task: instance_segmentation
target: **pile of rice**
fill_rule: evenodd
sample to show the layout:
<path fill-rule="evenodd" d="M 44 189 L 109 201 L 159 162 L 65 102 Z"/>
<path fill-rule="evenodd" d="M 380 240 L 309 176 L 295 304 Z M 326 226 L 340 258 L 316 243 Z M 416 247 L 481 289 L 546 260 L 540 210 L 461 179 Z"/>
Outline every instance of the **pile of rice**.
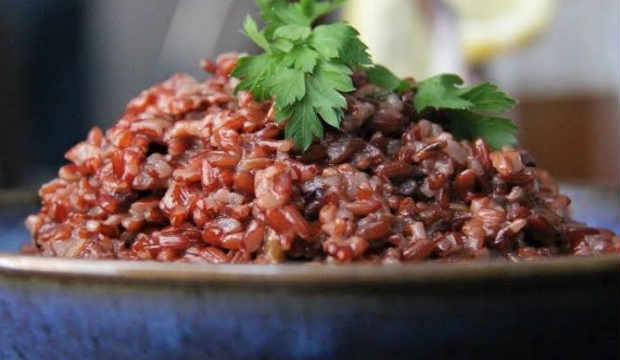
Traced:
<path fill-rule="evenodd" d="M 249 93 L 233 94 L 238 80 L 229 76 L 238 56 L 234 53 L 220 56 L 215 63 L 205 60 L 201 66 L 213 75 L 202 83 L 183 73 L 145 91 L 129 103 L 123 117 L 109 130 L 92 129 L 85 140 L 68 151 L 66 157 L 71 163 L 60 168 L 57 178 L 41 187 L 42 210 L 25 221 L 36 246 L 36 252 L 44 256 L 222 263 L 276 263 L 290 261 L 362 261 L 392 263 L 441 259 L 448 260 L 505 258 L 514 261 L 565 254 L 582 255 L 620 253 L 620 239 L 608 230 L 591 228 L 571 220 L 567 212 L 571 200 L 560 194 L 547 172 L 537 168 L 529 153 L 513 147 L 492 152 L 484 141 L 458 141 L 441 127 L 441 114 L 427 114 L 424 120 L 411 106 L 412 93 L 388 94 L 368 83 L 363 74 L 354 74 L 355 92 L 346 95 L 348 107 L 340 130 L 330 129 L 323 138 L 302 155 L 284 135 L 283 126 L 274 123 L 272 102 L 256 102 Z"/>

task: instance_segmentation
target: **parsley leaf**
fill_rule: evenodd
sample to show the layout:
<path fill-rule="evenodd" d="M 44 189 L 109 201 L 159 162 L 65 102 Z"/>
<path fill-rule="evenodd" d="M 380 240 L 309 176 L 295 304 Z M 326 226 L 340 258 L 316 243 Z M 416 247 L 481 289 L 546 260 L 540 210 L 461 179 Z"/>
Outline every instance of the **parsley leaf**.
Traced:
<path fill-rule="evenodd" d="M 237 86 L 235 91 L 244 90 L 250 91 L 257 100 L 265 100 L 269 98 L 269 90 L 264 86 L 264 82 L 271 74 L 276 61 L 273 57 L 267 54 L 262 54 L 260 55 L 240 57 L 232 73 L 232 75 L 242 80 Z"/>
<path fill-rule="evenodd" d="M 321 16 L 326 14 L 334 10 L 347 0 L 336 0 L 318 3 L 314 0 L 300 0 L 300 5 L 307 17 L 314 21 Z"/>
<path fill-rule="evenodd" d="M 312 72 L 316 65 L 319 55 L 316 51 L 306 46 L 297 46 L 287 53 L 283 55 L 282 61 L 284 65 L 291 66 L 304 72 Z"/>
<path fill-rule="evenodd" d="M 291 51 L 294 47 L 294 43 L 291 41 L 287 39 L 283 38 L 276 38 L 274 42 L 273 40 L 272 47 L 273 47 L 279 50 L 283 53 L 287 53 Z"/>
<path fill-rule="evenodd" d="M 450 121 L 449 128 L 457 138 L 472 140 L 483 137 L 494 149 L 498 149 L 505 145 L 512 145 L 516 143 L 515 133 L 519 128 L 509 119 L 496 116 L 492 113 L 500 113 L 508 110 L 515 105 L 516 101 L 505 93 L 499 90 L 495 84 L 483 83 L 470 87 L 460 87 L 463 83 L 461 78 L 453 74 L 442 74 L 430 78 L 416 84 L 417 91 L 414 97 L 414 105 L 419 113 L 429 108 L 439 109 L 447 113 Z"/>
<path fill-rule="evenodd" d="M 315 28 L 310 39 L 310 44 L 322 55 L 328 59 L 339 58 L 341 62 L 351 66 L 357 66 L 370 63 L 370 57 L 367 51 L 367 46 L 360 41 L 359 34 L 354 28 L 347 24 L 341 22 L 327 25 L 320 25 Z"/>
<path fill-rule="evenodd" d="M 306 92 L 305 85 L 304 73 L 298 70 L 289 68 L 283 68 L 268 78 L 264 80 L 264 84 L 269 90 L 279 107 L 285 107 L 292 104 L 297 100 L 301 100 Z"/>
<path fill-rule="evenodd" d="M 289 25 L 310 26 L 316 19 L 338 7 L 345 0 L 335 0 L 318 2 L 315 0 L 303 0 L 298 3 L 291 3 L 286 0 L 257 0 L 256 3 L 261 12 L 261 15 L 265 23 L 265 36 L 270 39 L 278 27 Z"/>
<path fill-rule="evenodd" d="M 268 42 L 263 33 L 259 31 L 257 26 L 255 22 L 251 16 L 247 14 L 243 27 L 243 33 L 259 46 L 263 49 L 268 52 L 270 51 L 270 47 Z"/>
<path fill-rule="evenodd" d="M 459 91 L 461 98 L 465 99 L 471 102 L 473 105 L 471 109 L 479 111 L 485 111 L 502 112 L 511 109 L 516 103 L 516 101 L 505 93 L 499 90 L 497 86 L 491 83 L 485 82 L 472 87 L 465 88 Z"/>
<path fill-rule="evenodd" d="M 292 24 L 288 25 L 284 25 L 276 29 L 273 36 L 277 38 L 280 37 L 285 39 L 294 40 L 302 40 L 307 38 L 310 34 L 311 30 L 309 26 L 304 26 Z"/>
<path fill-rule="evenodd" d="M 347 67 L 343 65 L 330 62 L 321 62 L 316 70 L 316 76 L 326 83 L 326 86 L 331 87 L 342 92 L 350 92 L 355 90 L 351 77 L 352 71 Z"/>
<path fill-rule="evenodd" d="M 368 78 L 370 82 L 389 91 L 402 91 L 410 88 L 410 84 L 402 80 L 395 75 L 388 69 L 381 65 L 376 64 L 376 65 L 367 68 L 366 71 Z"/>
<path fill-rule="evenodd" d="M 265 24 L 264 33 L 267 38 L 271 38 L 275 30 L 279 27 L 285 25 L 292 24 L 305 26 L 309 26 L 312 22 L 304 12 L 300 4 L 291 4 L 284 0 L 257 0 L 256 3 L 261 12 L 261 16 L 263 19 Z"/>
<path fill-rule="evenodd" d="M 414 104 L 419 113 L 428 108 L 440 109 L 444 108 L 451 109 L 470 109 L 473 105 L 470 101 L 461 97 L 459 93 L 460 88 L 456 86 L 463 84 L 463 80 L 457 75 L 453 74 L 441 74 L 427 79 L 417 84 L 417 92 L 414 98 Z"/>
<path fill-rule="evenodd" d="M 512 145 L 516 144 L 517 140 L 514 134 L 517 132 L 518 128 L 510 119 L 500 117 L 480 115 L 469 111 L 458 110 L 454 110 L 447 113 L 450 120 L 450 129 L 457 138 L 470 139 L 483 138 L 494 149 L 500 149 L 506 145 Z"/>
<path fill-rule="evenodd" d="M 286 122 L 285 136 L 293 139 L 298 149 L 305 151 L 315 139 L 323 136 L 323 122 L 338 129 L 347 103 L 342 93 L 355 90 L 351 78 L 354 67 L 370 64 L 370 57 L 366 47 L 359 38 L 359 33 L 348 24 L 340 23 L 311 27 L 313 21 L 342 2 L 341 0 L 319 2 L 315 0 L 304 0 L 298 3 L 292 3 L 282 0 L 257 0 L 265 25 L 260 31 L 252 18 L 248 17 L 244 25 L 244 33 L 266 51 L 262 54 L 241 57 L 233 70 L 232 75 L 241 79 L 235 90 L 248 90 L 259 100 L 273 99 L 275 103 L 277 122 Z"/>
<path fill-rule="evenodd" d="M 288 121 L 285 131 L 285 137 L 293 139 L 296 145 L 304 151 L 310 147 L 315 136 L 320 139 L 323 135 L 323 126 L 319 120 L 310 100 L 307 97 L 297 105 L 292 113 L 292 115 Z"/>

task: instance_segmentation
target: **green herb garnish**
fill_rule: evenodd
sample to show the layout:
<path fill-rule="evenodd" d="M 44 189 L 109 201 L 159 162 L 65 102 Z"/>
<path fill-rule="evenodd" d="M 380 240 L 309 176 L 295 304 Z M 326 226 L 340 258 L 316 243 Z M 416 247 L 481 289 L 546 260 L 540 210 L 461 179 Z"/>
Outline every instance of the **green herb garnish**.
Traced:
<path fill-rule="evenodd" d="M 276 107 L 276 122 L 286 122 L 285 136 L 294 140 L 298 149 L 305 151 L 315 139 L 323 137 L 325 123 L 338 129 L 347 104 L 343 94 L 355 90 L 351 78 L 352 71 L 359 69 L 367 72 L 369 80 L 376 85 L 390 91 L 400 92 L 410 90 L 415 91 L 414 105 L 419 114 L 428 109 L 442 110 L 447 113 L 450 121 L 450 130 L 458 137 L 467 139 L 484 138 L 495 148 L 516 142 L 514 134 L 518 128 L 509 120 L 493 114 L 505 111 L 514 106 L 515 101 L 492 84 L 486 83 L 471 87 L 462 87 L 462 79 L 456 75 L 443 74 L 412 84 L 397 77 L 387 68 L 372 63 L 365 44 L 359 38 L 359 33 L 348 24 L 340 22 L 312 27 L 316 19 L 337 7 L 343 0 L 320 1 L 314 0 L 302 0 L 296 3 L 291 3 L 285 0 L 256 0 L 265 26 L 260 30 L 252 18 L 247 16 L 243 28 L 244 34 L 264 50 L 263 54 L 240 57 L 232 75 L 241 80 L 235 90 L 249 90 L 257 100 L 273 99 Z"/>
<path fill-rule="evenodd" d="M 407 90 L 411 88 L 411 84 L 402 80 L 395 75 L 388 69 L 381 65 L 374 65 L 374 66 L 367 68 L 366 71 L 368 78 L 370 82 L 385 89 L 389 91 L 402 91 Z"/>
<path fill-rule="evenodd" d="M 429 108 L 437 109 L 446 112 L 449 120 L 449 128 L 456 137 L 471 140 L 478 138 L 484 138 L 494 149 L 498 149 L 505 145 L 511 145 L 517 142 L 515 134 L 519 128 L 510 119 L 501 117 L 496 114 L 510 110 L 517 102 L 503 92 L 495 85 L 486 82 L 470 87 L 462 87 L 463 81 L 459 76 L 452 74 L 442 74 L 427 79 L 414 85 L 417 89 L 414 99 L 414 105 L 417 111 L 421 112 Z"/>
<path fill-rule="evenodd" d="M 312 23 L 320 16 L 336 7 L 341 1 L 317 2 L 313 0 L 290 3 L 284 0 L 258 0 L 258 4 L 266 26 L 260 31 L 253 19 L 248 15 L 244 25 L 244 33 L 264 50 L 264 54 L 241 57 L 232 74 L 242 80 L 235 90 L 248 90 L 258 99 L 274 99 L 276 108 L 276 122 L 287 121 L 285 136 L 293 139 L 298 148 L 305 151 L 315 138 L 323 138 L 323 126 L 322 121 L 338 129 L 343 112 L 348 106 L 342 93 L 353 91 L 354 87 L 350 76 L 355 66 L 370 64 L 367 48 L 360 40 L 357 31 L 346 23 L 336 23 L 312 27 Z"/>

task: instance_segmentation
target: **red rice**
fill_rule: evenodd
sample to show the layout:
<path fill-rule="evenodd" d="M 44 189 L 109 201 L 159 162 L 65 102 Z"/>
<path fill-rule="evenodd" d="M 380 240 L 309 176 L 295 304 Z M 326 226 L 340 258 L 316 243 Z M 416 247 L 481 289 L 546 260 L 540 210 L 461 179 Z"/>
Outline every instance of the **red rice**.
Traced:
<path fill-rule="evenodd" d="M 42 256 L 224 263 L 276 263 L 290 260 L 408 262 L 435 259 L 453 260 L 502 257 L 516 261 L 562 254 L 587 255 L 619 253 L 620 241 L 613 233 L 574 222 L 568 218 L 569 199 L 559 193 L 547 172 L 537 168 L 525 150 L 508 148 L 492 152 L 484 141 L 457 141 L 440 127 L 440 114 L 429 114 L 433 121 L 420 119 L 409 104 L 412 93 L 372 96 L 381 93 L 360 74 L 353 76 L 358 90 L 347 96 L 348 109 L 343 120 L 344 133 L 331 129 L 303 155 L 295 150 L 290 140 L 284 139 L 282 127 L 272 121 L 272 103 L 254 101 L 249 93 L 232 94 L 237 80 L 229 76 L 238 56 L 225 53 L 214 62 L 204 61 L 202 67 L 213 75 L 202 83 L 183 73 L 145 91 L 129 103 L 123 117 L 105 133 L 95 127 L 84 141 L 71 148 L 65 156 L 71 163 L 60 168 L 58 177 L 40 188 L 42 210 L 25 221 Z"/>

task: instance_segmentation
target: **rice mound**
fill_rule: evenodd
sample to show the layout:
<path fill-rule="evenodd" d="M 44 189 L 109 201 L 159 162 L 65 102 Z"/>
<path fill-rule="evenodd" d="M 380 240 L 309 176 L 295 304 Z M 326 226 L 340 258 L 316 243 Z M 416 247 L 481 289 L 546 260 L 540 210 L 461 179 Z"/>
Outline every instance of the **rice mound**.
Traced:
<path fill-rule="evenodd" d="M 60 168 L 57 178 L 42 186 L 39 193 L 42 203 L 41 211 L 25 221 L 34 241 L 34 251 L 43 256 L 221 263 L 276 263 L 288 261 L 382 262 L 386 263 L 430 260 L 503 259 L 514 261 L 566 254 L 575 255 L 619 254 L 620 239 L 608 230 L 591 228 L 571 220 L 568 215 L 569 199 L 560 193 L 547 172 L 538 168 L 528 152 L 514 147 L 492 152 L 483 140 L 459 141 L 442 129 L 442 113 L 416 114 L 411 104 L 412 93 L 387 93 L 368 83 L 363 73 L 353 74 L 356 91 L 345 95 L 348 105 L 340 130 L 327 128 L 325 137 L 304 153 L 295 150 L 293 142 L 284 138 L 283 124 L 274 123 L 272 102 L 256 102 L 249 93 L 232 91 L 239 80 L 229 77 L 238 55 L 225 53 L 214 62 L 206 60 L 200 65 L 212 75 L 202 83 L 183 73 L 144 91 L 129 103 L 122 118 L 105 133 L 97 127 L 91 130 L 87 138 L 65 154 L 70 163 Z"/>

